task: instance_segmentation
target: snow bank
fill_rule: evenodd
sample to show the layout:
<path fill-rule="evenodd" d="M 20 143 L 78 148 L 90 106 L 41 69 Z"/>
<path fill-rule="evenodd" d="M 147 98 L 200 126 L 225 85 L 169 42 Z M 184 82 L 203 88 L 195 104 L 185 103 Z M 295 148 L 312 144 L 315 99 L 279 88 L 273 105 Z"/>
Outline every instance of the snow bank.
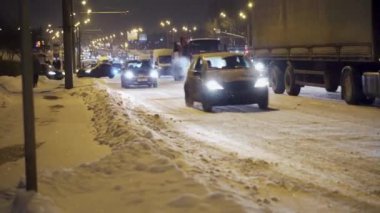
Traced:
<path fill-rule="evenodd" d="M 15 77 L 5 76 L 0 76 L 0 89 L 7 91 L 5 92 L 14 93 L 21 93 L 22 91 L 22 77 L 20 76 Z M 63 87 L 63 81 L 50 80 L 44 76 L 40 76 L 39 79 L 38 84 L 36 88 L 34 88 L 34 92 L 42 93 L 43 92 L 51 91 L 60 87 Z"/>
<path fill-rule="evenodd" d="M 13 203 L 11 211 L 13 213 L 45 213 L 43 212 L 50 213 L 58 213 L 62 211 L 58 208 L 57 208 L 53 200 L 38 193 L 36 193 L 32 191 L 19 190 Z"/>
<path fill-rule="evenodd" d="M 93 112 L 92 124 L 95 129 L 96 140 L 101 144 L 106 144 L 112 148 L 112 154 L 105 157 L 97 162 L 85 164 L 73 169 L 55 171 L 49 174 L 45 174 L 40 177 L 40 186 L 42 193 L 53 198 L 59 207 L 66 212 L 90 212 L 94 211 L 105 212 L 243 212 L 242 208 L 228 198 L 230 197 L 220 192 L 211 192 L 204 186 L 198 183 L 192 178 L 186 176 L 180 168 L 186 166 L 181 154 L 167 148 L 164 142 L 156 137 L 156 133 L 147 129 L 144 121 L 134 116 L 131 108 L 127 108 L 122 98 L 116 95 L 111 95 L 105 90 L 90 87 L 77 90 L 72 95 L 82 97 L 88 107 L 88 110 Z M 157 128 L 160 128 L 161 122 L 159 116 L 151 115 L 155 120 Z"/>

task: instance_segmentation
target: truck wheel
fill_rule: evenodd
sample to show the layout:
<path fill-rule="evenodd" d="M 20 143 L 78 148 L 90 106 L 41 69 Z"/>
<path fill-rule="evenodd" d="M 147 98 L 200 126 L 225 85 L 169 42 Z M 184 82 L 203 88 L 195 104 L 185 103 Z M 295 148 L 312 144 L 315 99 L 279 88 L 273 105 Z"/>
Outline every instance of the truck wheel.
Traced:
<path fill-rule="evenodd" d="M 285 90 L 284 78 L 284 74 L 280 69 L 278 66 L 273 64 L 274 65 L 270 65 L 270 71 L 269 69 L 270 77 L 270 81 L 272 89 L 275 94 L 283 94 Z"/>
<path fill-rule="evenodd" d="M 341 86 L 342 84 L 342 97 L 345 101 L 346 103 L 351 105 L 355 105 L 359 104 L 363 96 L 362 94 L 361 87 L 361 77 L 360 73 L 356 72 L 353 67 L 347 67 L 343 68 L 342 81 Z"/>
<path fill-rule="evenodd" d="M 294 72 L 293 67 L 289 65 L 286 70 L 285 73 L 285 78 L 284 80 L 285 84 L 285 88 L 288 95 L 293 96 L 298 96 L 300 92 L 301 88 L 300 86 L 295 83 L 295 76 Z"/>
<path fill-rule="evenodd" d="M 326 91 L 331 92 L 336 92 L 339 86 L 339 82 L 336 80 L 340 78 L 339 77 L 333 73 L 326 71 L 324 75 L 324 79 L 325 87 Z"/>

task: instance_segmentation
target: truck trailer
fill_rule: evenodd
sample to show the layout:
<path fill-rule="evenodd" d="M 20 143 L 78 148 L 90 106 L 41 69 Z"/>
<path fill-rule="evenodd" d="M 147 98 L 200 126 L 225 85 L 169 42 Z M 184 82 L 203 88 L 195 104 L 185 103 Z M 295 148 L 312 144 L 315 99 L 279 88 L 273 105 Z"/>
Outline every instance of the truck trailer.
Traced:
<path fill-rule="evenodd" d="M 264 63 L 268 66 L 268 73 L 270 77 L 270 82 L 274 93 L 281 94 L 285 91 L 288 95 L 298 96 L 302 87 L 307 86 L 323 87 L 329 92 L 336 92 L 341 85 L 341 97 L 349 104 L 372 104 L 376 98 L 380 98 L 380 0 L 256 0 L 252 16 L 253 29 L 252 34 L 253 43 L 252 54 L 255 59 Z"/>

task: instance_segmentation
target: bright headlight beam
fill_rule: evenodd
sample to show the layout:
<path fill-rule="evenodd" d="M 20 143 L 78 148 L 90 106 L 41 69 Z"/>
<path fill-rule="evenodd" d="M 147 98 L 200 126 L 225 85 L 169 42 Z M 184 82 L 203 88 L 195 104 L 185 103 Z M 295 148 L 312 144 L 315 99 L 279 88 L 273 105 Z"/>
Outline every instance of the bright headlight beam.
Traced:
<path fill-rule="evenodd" d="M 159 76 L 159 74 L 157 70 L 152 70 L 150 73 L 150 77 L 153 78 L 158 78 Z"/>
<path fill-rule="evenodd" d="M 134 77 L 134 76 L 133 72 L 129 71 L 127 71 L 124 75 L 125 78 L 129 79 L 133 79 Z"/>
<path fill-rule="evenodd" d="M 256 81 L 255 86 L 255 88 L 261 88 L 269 86 L 269 82 L 268 78 L 260 78 Z"/>
<path fill-rule="evenodd" d="M 214 80 L 211 80 L 207 82 L 206 85 L 207 88 L 212 91 L 218 90 L 222 90 L 224 89 L 219 83 Z"/>
<path fill-rule="evenodd" d="M 54 75 L 57 74 L 53 71 L 50 71 L 49 70 L 48 75 Z"/>
<path fill-rule="evenodd" d="M 264 72 L 266 69 L 266 68 L 265 64 L 261 62 L 258 62 L 254 64 L 255 69 L 260 72 Z"/>

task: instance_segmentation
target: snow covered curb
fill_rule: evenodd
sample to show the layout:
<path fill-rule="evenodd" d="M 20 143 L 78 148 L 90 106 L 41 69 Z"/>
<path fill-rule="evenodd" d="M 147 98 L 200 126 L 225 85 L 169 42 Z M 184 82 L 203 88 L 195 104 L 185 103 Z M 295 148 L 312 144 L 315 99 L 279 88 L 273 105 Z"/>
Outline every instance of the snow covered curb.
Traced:
<path fill-rule="evenodd" d="M 211 192 L 203 185 L 197 182 L 193 178 L 186 176 L 180 168 L 186 166 L 180 154 L 167 148 L 163 141 L 156 137 L 155 132 L 149 130 L 144 122 L 135 117 L 137 112 L 131 113 L 127 108 L 121 96 L 117 95 L 110 95 L 105 89 L 98 85 L 76 89 L 70 95 L 82 97 L 88 108 L 93 113 L 92 124 L 97 131 L 94 131 L 95 139 L 98 143 L 110 146 L 113 153 L 95 162 L 89 163 L 67 170 L 61 170 L 43 174 L 40 178 L 40 187 L 43 194 L 53 198 L 59 208 L 66 212 L 87 212 L 95 210 L 107 212 L 181 212 L 185 211 L 200 212 L 242 212 L 241 207 L 229 199 L 228 195 L 218 192 Z M 162 124 L 159 115 L 150 115 L 159 129 Z"/>

